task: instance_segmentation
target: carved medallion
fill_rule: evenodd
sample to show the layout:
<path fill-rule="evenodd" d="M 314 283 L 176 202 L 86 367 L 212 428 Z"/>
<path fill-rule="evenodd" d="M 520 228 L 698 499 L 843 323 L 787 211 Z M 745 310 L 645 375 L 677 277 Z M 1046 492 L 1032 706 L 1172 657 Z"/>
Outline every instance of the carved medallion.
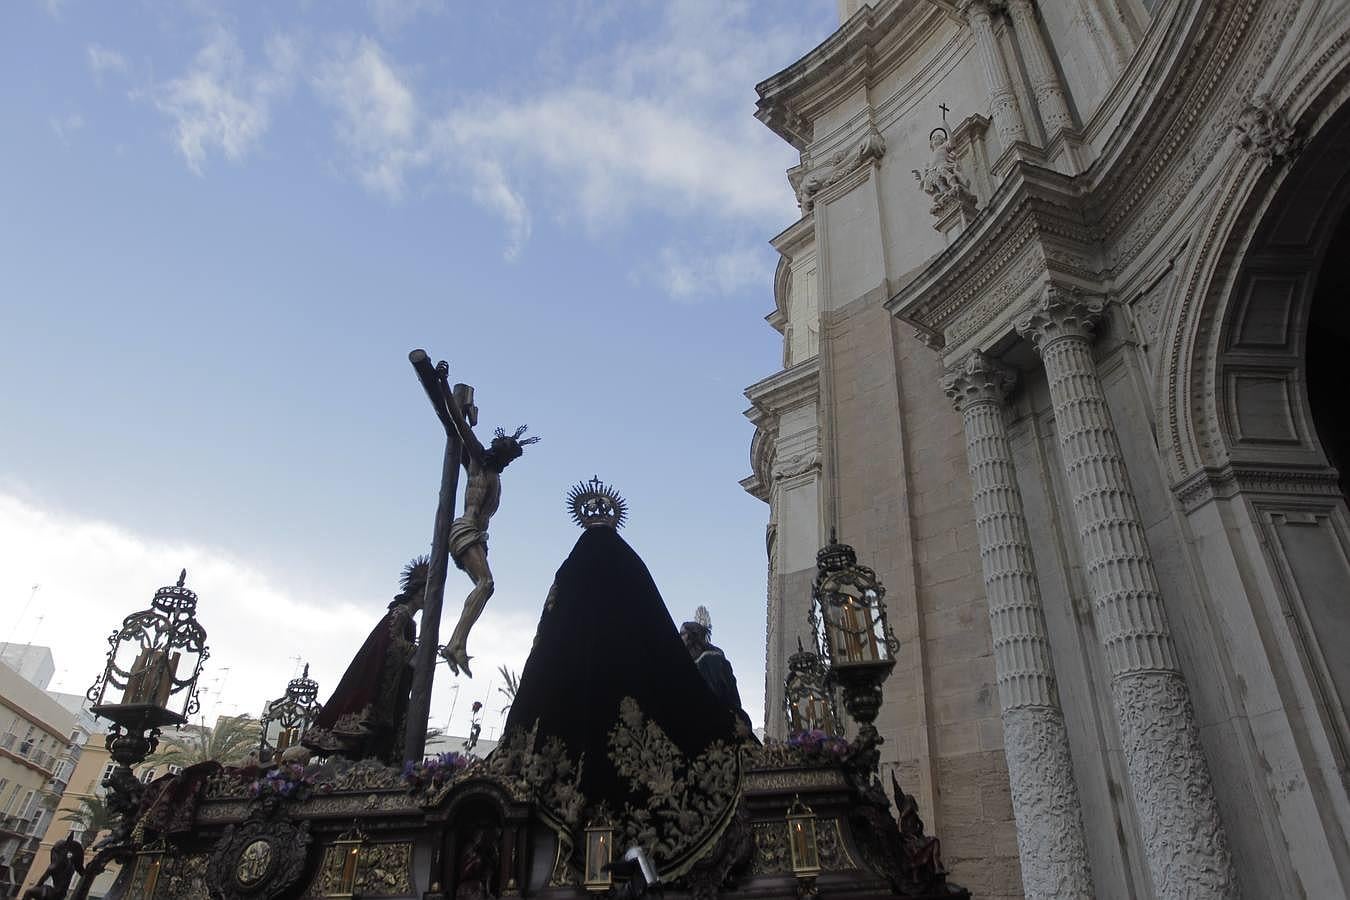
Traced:
<path fill-rule="evenodd" d="M 254 886 L 264 878 L 268 872 L 272 857 L 271 847 L 267 840 L 259 839 L 247 845 L 240 855 L 235 875 L 238 882 L 247 887 Z"/>
<path fill-rule="evenodd" d="M 257 900 L 281 896 L 297 884 L 306 866 L 307 854 L 311 839 L 307 820 L 298 825 L 282 820 L 269 819 L 260 809 L 239 826 L 230 826 L 225 830 L 211 855 L 207 868 L 207 881 L 224 900 Z"/>

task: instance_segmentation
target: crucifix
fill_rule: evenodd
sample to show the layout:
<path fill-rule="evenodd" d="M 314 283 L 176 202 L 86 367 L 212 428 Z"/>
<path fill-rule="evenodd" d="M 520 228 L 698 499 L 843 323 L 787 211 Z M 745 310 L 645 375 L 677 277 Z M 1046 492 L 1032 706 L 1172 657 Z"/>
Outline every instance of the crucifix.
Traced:
<path fill-rule="evenodd" d="M 449 412 L 449 405 L 459 400 L 459 405 L 473 421 L 477 421 L 477 411 L 472 402 L 473 390 L 469 385 L 456 384 L 452 392 L 448 384 L 448 364 L 443 361 L 433 367 L 425 350 L 418 349 L 409 353 L 409 359 L 446 433 L 441 483 L 435 520 L 418 644 L 414 660 L 414 673 L 406 721 L 404 760 L 421 762 L 424 752 L 445 584 L 448 570 L 449 530 L 456 502 L 462 445 L 458 430 Z"/>
<path fill-rule="evenodd" d="M 448 364 L 442 361 L 433 367 L 427 354 L 419 348 L 408 356 L 445 430 L 446 443 L 422 617 L 421 633 L 417 648 L 405 736 L 405 760 L 421 761 L 423 755 L 446 579 L 450 559 L 474 581 L 450 641 L 439 651 L 453 672 L 470 676 L 467 636 L 494 591 L 494 582 L 487 558 L 487 528 L 500 503 L 502 469 L 522 454 L 524 446 L 538 441 L 538 437 L 524 438 L 524 425 L 508 436 L 500 427 L 486 449 L 472 430 L 478 419 L 471 386 L 457 383 L 452 391 L 448 383 Z M 460 465 L 467 473 L 462 515 L 454 516 Z"/>

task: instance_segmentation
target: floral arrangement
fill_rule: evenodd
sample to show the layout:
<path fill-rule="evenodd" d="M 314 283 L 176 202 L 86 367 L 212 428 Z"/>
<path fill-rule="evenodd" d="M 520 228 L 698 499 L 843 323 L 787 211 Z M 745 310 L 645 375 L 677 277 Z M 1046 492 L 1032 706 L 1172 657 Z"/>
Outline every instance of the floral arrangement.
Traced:
<path fill-rule="evenodd" d="M 841 760 L 847 756 L 851 749 L 850 743 L 844 738 L 830 734 L 820 729 L 793 731 L 786 742 L 788 746 L 797 750 L 808 756 L 831 760 Z"/>
<path fill-rule="evenodd" d="M 405 763 L 402 774 L 403 779 L 411 791 L 418 792 L 441 787 L 470 764 L 472 758 L 457 752 L 446 752 L 433 757 L 429 757 L 418 763 L 409 762 Z"/>
<path fill-rule="evenodd" d="M 300 800 L 314 787 L 315 781 L 313 776 L 305 772 L 304 766 L 292 763 L 278 766 L 268 770 L 249 784 L 248 791 L 249 796 L 254 799 L 272 797 Z"/>

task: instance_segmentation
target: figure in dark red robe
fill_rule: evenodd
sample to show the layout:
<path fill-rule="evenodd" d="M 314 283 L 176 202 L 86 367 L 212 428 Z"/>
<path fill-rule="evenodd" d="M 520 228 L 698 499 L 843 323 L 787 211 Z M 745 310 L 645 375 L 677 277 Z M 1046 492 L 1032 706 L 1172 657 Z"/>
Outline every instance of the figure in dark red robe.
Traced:
<path fill-rule="evenodd" d="M 413 616 L 423 608 L 428 561 L 423 557 L 411 562 L 403 572 L 400 592 L 389 605 L 388 611 L 357 652 L 334 692 L 300 741 L 304 746 L 322 756 L 340 756 L 353 760 L 375 758 L 388 765 L 396 765 L 402 761 L 405 722 L 412 682 L 416 631 Z"/>

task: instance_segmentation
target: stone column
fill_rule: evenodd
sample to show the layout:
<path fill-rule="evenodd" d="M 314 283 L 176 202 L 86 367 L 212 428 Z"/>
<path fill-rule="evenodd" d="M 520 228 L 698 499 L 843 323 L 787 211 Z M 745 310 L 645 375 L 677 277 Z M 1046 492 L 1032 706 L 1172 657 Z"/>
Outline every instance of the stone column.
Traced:
<path fill-rule="evenodd" d="M 1008 0 L 1008 7 L 1023 55 L 1039 112 L 1048 138 L 1052 137 L 1062 129 L 1073 125 L 1065 93 L 1037 20 L 1032 0 Z"/>
<path fill-rule="evenodd" d="M 976 352 L 946 378 L 944 386 L 964 420 L 980 553 L 989 609 L 1007 761 L 1025 895 L 1029 900 L 1093 897 L 1094 892 L 1066 726 L 1059 701 L 1027 525 L 1017 484 L 1003 413 L 1004 401 L 1015 380 L 1012 372 Z"/>
<path fill-rule="evenodd" d="M 984 69 L 991 115 L 1004 146 L 1009 146 L 1015 141 L 1026 141 L 1027 138 L 1016 96 L 1012 88 L 1008 73 L 992 27 L 991 12 L 986 0 L 968 0 L 964 10 L 973 33 L 978 54 Z"/>
<path fill-rule="evenodd" d="M 1018 331 L 1033 343 L 1044 363 L 1093 606 L 1094 625 L 1105 652 L 1126 767 L 1143 835 L 1144 851 L 1157 897 L 1224 898 L 1239 896 L 1227 842 L 1186 683 L 1180 672 L 1143 526 L 1091 351 L 1094 328 L 1105 310 L 1101 299 L 1084 297 L 1052 284 L 1039 305 L 1018 323 Z"/>

